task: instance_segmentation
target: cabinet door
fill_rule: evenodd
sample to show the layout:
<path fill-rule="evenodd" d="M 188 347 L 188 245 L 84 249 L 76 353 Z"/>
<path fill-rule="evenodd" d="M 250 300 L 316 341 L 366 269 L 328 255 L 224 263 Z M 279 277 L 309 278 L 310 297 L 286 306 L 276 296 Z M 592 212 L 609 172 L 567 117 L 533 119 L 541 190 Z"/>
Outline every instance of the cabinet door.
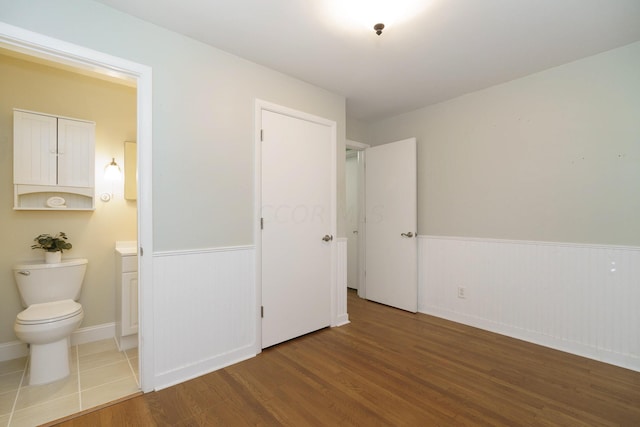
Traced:
<path fill-rule="evenodd" d="M 122 273 L 122 336 L 134 334 L 138 333 L 138 276 L 137 272 Z"/>
<path fill-rule="evenodd" d="M 56 126 L 57 118 L 19 111 L 14 111 L 14 184 L 46 185 L 56 185 L 57 139 Z"/>
<path fill-rule="evenodd" d="M 94 183 L 94 144 L 95 124 L 91 123 L 58 118 L 58 179 L 57 184 L 61 186 L 78 187 L 93 187 Z"/>

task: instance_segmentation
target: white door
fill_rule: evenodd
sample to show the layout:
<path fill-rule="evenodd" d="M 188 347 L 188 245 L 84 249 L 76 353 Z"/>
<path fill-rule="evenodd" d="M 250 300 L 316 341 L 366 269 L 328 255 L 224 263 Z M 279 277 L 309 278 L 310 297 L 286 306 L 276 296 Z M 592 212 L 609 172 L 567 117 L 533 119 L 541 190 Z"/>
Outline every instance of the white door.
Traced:
<path fill-rule="evenodd" d="M 358 208 L 359 184 L 358 156 L 356 151 L 347 152 L 345 168 L 346 193 L 347 231 L 347 288 L 358 289 L 359 278 L 358 272 L 359 268 L 358 261 L 358 238 L 359 228 L 358 224 L 359 216 Z"/>
<path fill-rule="evenodd" d="M 333 239 L 335 231 L 335 173 L 335 126 L 320 123 L 262 109 L 261 190 L 263 226 L 261 237 L 261 269 L 263 317 L 262 322 L 262 349 L 330 325 L 331 321 L 331 291 L 333 271 L 332 263 Z"/>
<path fill-rule="evenodd" d="M 416 143 L 415 138 L 405 140 L 366 149 L 366 252 L 366 299 L 378 302 L 412 312 L 417 312 L 417 174 Z"/>

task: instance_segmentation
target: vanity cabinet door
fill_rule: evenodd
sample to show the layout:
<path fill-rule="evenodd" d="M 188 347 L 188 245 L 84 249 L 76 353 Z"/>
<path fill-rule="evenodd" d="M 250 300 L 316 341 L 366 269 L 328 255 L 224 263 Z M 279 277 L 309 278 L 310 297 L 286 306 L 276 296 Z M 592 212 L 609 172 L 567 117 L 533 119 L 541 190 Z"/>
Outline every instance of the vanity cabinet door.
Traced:
<path fill-rule="evenodd" d="M 138 333 L 138 276 L 137 272 L 128 272 L 122 274 L 122 318 L 122 336 L 134 334 Z"/>
<path fill-rule="evenodd" d="M 14 111 L 14 183 L 30 185 L 57 185 L 57 118 L 48 116 L 18 111 Z"/>

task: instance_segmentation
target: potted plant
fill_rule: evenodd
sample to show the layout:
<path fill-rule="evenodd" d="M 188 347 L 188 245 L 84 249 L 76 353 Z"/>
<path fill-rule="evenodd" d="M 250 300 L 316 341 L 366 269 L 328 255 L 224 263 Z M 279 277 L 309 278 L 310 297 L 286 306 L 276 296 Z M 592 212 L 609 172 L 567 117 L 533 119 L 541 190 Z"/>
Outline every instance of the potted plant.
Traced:
<path fill-rule="evenodd" d="M 33 249 L 43 249 L 45 252 L 45 263 L 57 263 L 61 262 L 61 255 L 64 250 L 68 250 L 72 248 L 72 244 L 67 241 L 68 239 L 64 232 L 60 232 L 53 236 L 49 234 L 41 234 L 34 238 L 35 243 L 30 247 Z"/>

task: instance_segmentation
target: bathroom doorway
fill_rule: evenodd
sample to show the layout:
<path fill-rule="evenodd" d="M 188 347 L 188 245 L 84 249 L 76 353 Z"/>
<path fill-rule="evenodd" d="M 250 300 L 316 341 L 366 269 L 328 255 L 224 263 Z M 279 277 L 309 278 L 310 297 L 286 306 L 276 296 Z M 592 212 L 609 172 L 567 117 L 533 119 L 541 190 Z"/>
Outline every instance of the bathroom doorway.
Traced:
<path fill-rule="evenodd" d="M 347 243 L 347 287 L 356 290 L 361 299 L 366 297 L 366 284 L 364 271 L 365 255 L 364 251 L 366 237 L 364 207 L 364 201 L 365 182 L 364 178 L 365 150 L 369 145 L 347 139 L 346 144 L 345 177 L 346 211 Z"/>
<path fill-rule="evenodd" d="M 151 153 L 150 146 L 151 124 L 151 114 L 150 95 L 151 90 L 150 69 L 145 67 L 65 43 L 0 23 L 0 48 L 23 59 L 34 60 L 41 63 L 49 61 L 53 68 L 72 70 L 86 76 L 88 68 L 113 74 L 114 69 L 121 70 L 116 78 L 133 83 L 137 113 L 135 118 L 137 133 L 133 139 L 137 141 L 138 165 L 138 200 L 135 204 L 134 218 L 138 247 L 148 247 L 151 251 L 151 224 L 150 175 Z M 150 278 L 152 269 L 151 256 L 140 257 L 138 270 L 140 278 L 140 305 L 144 306 L 151 298 L 145 298 L 145 277 Z M 139 371 L 140 389 L 147 391 L 153 390 L 152 376 L 144 372 L 151 372 L 152 364 L 145 364 L 144 348 L 140 348 Z M 95 340 L 93 345 L 85 348 L 80 346 L 74 351 L 80 357 L 101 352 L 112 345 L 108 340 Z M 47 214 L 54 216 L 63 224 L 68 224 L 85 215 L 93 215 L 86 212 L 70 212 L 64 213 L 52 212 Z M 118 190 L 96 187 L 96 205 L 101 204 L 100 197 L 103 192 L 118 197 Z M 148 322 L 141 319 L 140 337 L 148 332 L 152 336 Z M 138 364 L 132 354 L 125 354 L 124 361 L 129 365 Z M 9 364 L 0 362 L 0 377 L 4 373 L 3 369 L 12 369 Z M 96 172 L 103 162 L 96 159 Z M 148 307 L 145 313 L 150 317 L 152 307 Z M 15 245 L 23 245 L 22 241 L 15 241 Z M 14 410 L 22 410 L 14 403 Z M 102 206 L 113 206 L 113 201 Z M 106 208 L 100 213 L 108 215 Z M 113 242 L 109 250 L 114 253 Z M 10 376 L 15 379 L 18 375 L 14 373 Z M 31 213 L 23 214 L 22 219 Z"/>

